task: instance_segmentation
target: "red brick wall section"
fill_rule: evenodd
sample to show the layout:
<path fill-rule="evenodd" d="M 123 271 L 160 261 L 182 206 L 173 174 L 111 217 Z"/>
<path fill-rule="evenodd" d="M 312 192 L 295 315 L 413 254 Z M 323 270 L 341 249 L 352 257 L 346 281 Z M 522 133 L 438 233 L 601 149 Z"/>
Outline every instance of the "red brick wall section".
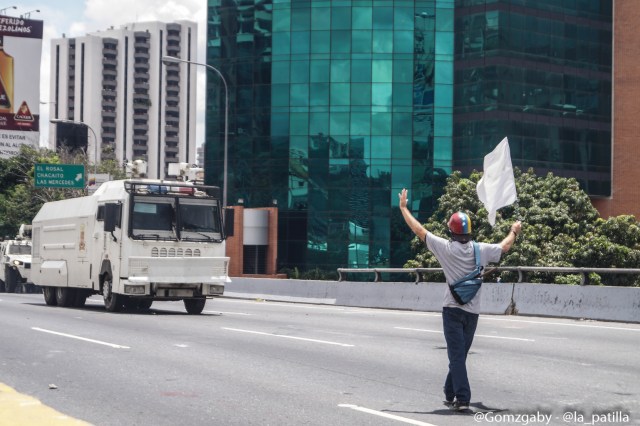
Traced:
<path fill-rule="evenodd" d="M 640 38 L 637 31 L 640 26 L 640 3 L 636 0 L 615 0 L 613 22 L 614 27 L 613 86 L 613 168 L 612 197 L 607 199 L 593 199 L 593 204 L 604 218 L 626 214 L 633 214 L 640 220 Z"/>
<path fill-rule="evenodd" d="M 242 276 L 243 268 L 243 220 L 244 206 L 233 206 L 231 207 L 226 207 L 234 210 L 234 235 L 226 238 L 226 255 L 230 258 L 229 267 L 229 277 L 237 277 Z"/>

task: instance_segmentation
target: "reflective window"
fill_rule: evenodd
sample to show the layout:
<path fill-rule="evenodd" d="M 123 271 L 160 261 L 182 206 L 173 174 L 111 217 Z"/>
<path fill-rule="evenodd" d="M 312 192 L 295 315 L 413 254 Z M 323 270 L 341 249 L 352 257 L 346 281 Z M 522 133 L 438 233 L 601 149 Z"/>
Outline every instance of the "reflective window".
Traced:
<path fill-rule="evenodd" d="M 349 83 L 331 83 L 331 105 L 349 105 L 350 98 Z"/>
<path fill-rule="evenodd" d="M 291 77 L 290 79 L 292 83 L 308 83 L 310 76 L 310 71 L 309 69 L 310 65 L 309 61 L 291 61 Z"/>
<path fill-rule="evenodd" d="M 373 32 L 373 41 L 372 48 L 374 53 L 393 53 L 393 31 L 377 30 Z"/>
<path fill-rule="evenodd" d="M 346 82 L 350 81 L 351 73 L 350 64 L 348 60 L 333 60 L 331 63 L 331 82 Z"/>
<path fill-rule="evenodd" d="M 372 82 L 392 82 L 393 72 L 393 62 L 390 60 L 373 60 L 372 63 Z"/>
<path fill-rule="evenodd" d="M 328 31 L 311 31 L 311 53 L 329 53 L 331 46 L 331 33 Z"/>
<path fill-rule="evenodd" d="M 353 53 L 372 53 L 372 32 L 369 30 L 357 30 L 352 32 L 352 49 Z"/>
<path fill-rule="evenodd" d="M 393 29 L 393 23 L 394 9 L 390 7 L 376 7 L 373 11 L 373 29 L 389 30 Z"/>
<path fill-rule="evenodd" d="M 291 54 L 308 54 L 310 51 L 310 32 L 306 31 L 300 31 L 292 33 L 292 37 Z"/>
<path fill-rule="evenodd" d="M 370 60 L 352 60 L 351 63 L 352 69 L 351 73 L 353 82 L 372 82 L 372 64 Z"/>
<path fill-rule="evenodd" d="M 373 13 L 371 7 L 353 7 L 352 22 L 352 26 L 353 30 L 372 30 L 372 17 Z"/>
<path fill-rule="evenodd" d="M 351 53 L 351 32 L 349 31 L 336 30 L 331 32 L 331 51 L 334 53 Z"/>
<path fill-rule="evenodd" d="M 333 7 L 331 14 L 331 30 L 351 30 L 351 7 Z"/>
<path fill-rule="evenodd" d="M 302 30 L 306 30 L 310 29 L 311 14 L 311 10 L 307 8 L 293 8 L 291 11 L 291 30 L 294 31 Z"/>
<path fill-rule="evenodd" d="M 310 72 L 311 82 L 330 82 L 330 62 L 327 60 L 312 60 Z"/>

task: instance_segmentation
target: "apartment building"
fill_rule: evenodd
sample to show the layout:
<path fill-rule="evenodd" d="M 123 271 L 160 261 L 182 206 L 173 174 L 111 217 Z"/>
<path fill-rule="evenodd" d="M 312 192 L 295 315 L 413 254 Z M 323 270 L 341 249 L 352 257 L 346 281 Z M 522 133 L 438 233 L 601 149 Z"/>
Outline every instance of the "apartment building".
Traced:
<path fill-rule="evenodd" d="M 172 23 L 150 22 L 137 22 L 73 38 L 64 37 L 52 40 L 51 46 L 50 101 L 52 109 L 49 140 L 57 147 L 64 146 L 85 150 L 91 163 L 111 159 L 121 162 L 142 159 L 147 161 L 149 178 L 162 178 L 166 176 L 169 163 L 181 162 L 196 163 L 196 67 L 183 63 L 163 63 L 161 58 L 165 55 L 196 62 L 197 46 L 197 23 L 189 21 L 177 21 Z"/>

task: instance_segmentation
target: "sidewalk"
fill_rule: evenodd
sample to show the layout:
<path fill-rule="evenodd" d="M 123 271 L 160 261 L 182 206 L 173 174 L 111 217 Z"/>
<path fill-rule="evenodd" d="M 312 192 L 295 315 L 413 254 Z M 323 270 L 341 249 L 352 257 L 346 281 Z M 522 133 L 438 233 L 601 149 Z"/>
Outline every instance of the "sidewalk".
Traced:
<path fill-rule="evenodd" d="M 0 382 L 0 426 L 38 426 L 43 425 L 60 426 L 77 425 L 88 426 L 88 423 L 69 417 L 49 407 L 44 405 L 38 400 L 27 395 L 21 394 Z"/>

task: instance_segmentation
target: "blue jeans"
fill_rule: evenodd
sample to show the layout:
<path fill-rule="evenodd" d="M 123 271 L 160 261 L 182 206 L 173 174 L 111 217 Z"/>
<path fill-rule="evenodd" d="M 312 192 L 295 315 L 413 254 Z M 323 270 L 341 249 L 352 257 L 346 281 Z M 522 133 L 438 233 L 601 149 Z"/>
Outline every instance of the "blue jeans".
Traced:
<path fill-rule="evenodd" d="M 467 355 L 472 343 L 477 325 L 479 315 L 470 313 L 458 308 L 444 307 L 442 313 L 444 334 L 447 345 L 447 351 L 449 362 L 449 371 L 445 381 L 444 390 L 446 401 L 453 401 L 454 398 L 461 402 L 470 402 L 471 396 L 471 392 L 467 374 L 466 363 Z"/>

